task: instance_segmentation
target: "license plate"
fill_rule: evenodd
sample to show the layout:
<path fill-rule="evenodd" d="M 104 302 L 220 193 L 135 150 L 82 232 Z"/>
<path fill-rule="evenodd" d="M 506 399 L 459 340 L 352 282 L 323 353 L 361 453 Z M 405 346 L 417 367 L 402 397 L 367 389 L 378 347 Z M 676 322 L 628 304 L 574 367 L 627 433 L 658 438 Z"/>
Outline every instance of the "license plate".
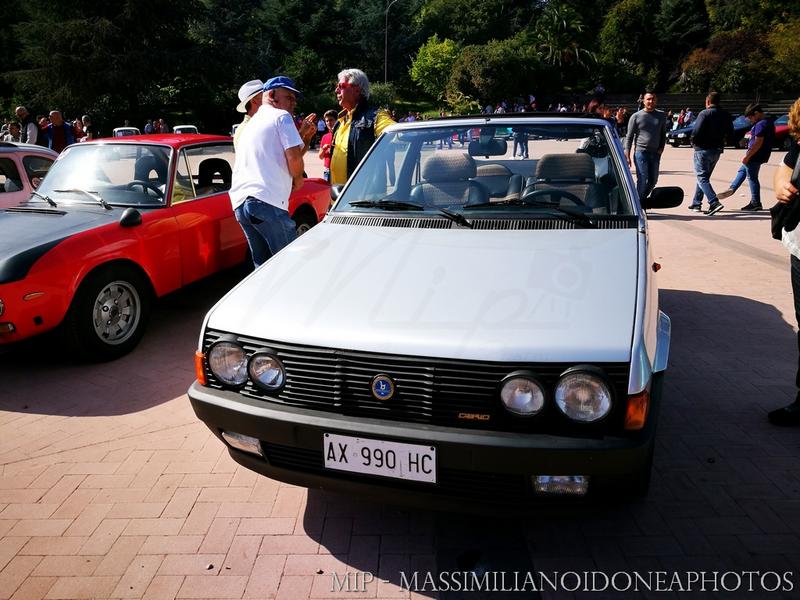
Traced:
<path fill-rule="evenodd" d="M 324 433 L 324 444 L 325 467 L 330 469 L 416 481 L 436 483 L 436 450 L 433 446 L 410 444 Z"/>

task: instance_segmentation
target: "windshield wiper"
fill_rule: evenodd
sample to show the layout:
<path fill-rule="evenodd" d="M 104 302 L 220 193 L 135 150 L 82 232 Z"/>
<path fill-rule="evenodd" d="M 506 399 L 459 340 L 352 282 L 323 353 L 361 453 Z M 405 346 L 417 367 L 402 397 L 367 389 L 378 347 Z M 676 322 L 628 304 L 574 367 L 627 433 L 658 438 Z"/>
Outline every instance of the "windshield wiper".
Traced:
<path fill-rule="evenodd" d="M 56 203 L 53 199 L 46 195 L 40 193 L 36 191 L 32 191 L 31 194 L 41 198 L 47 202 L 51 207 L 57 208 L 57 204 Z"/>
<path fill-rule="evenodd" d="M 53 190 L 54 192 L 61 193 L 81 193 L 87 196 L 100 204 L 107 210 L 112 210 L 112 206 L 105 201 L 102 197 L 97 194 L 97 192 L 88 191 L 78 188 L 72 188 L 70 189 L 65 189 Z"/>
<path fill-rule="evenodd" d="M 392 200 L 369 201 L 366 200 L 362 201 L 349 202 L 350 206 L 370 208 L 378 208 L 386 210 L 423 210 L 426 208 L 419 204 L 408 202 Z"/>
<path fill-rule="evenodd" d="M 454 222 L 465 227 L 472 229 L 473 225 L 470 221 L 465 218 L 463 214 L 450 211 L 450 210 L 442 208 L 437 208 L 438 212 Z"/>
<path fill-rule="evenodd" d="M 587 227 L 596 228 L 596 224 L 592 221 L 587 214 L 579 211 L 573 210 L 546 202 L 534 200 L 524 201 L 520 199 L 513 199 L 509 200 L 504 200 L 493 202 L 486 202 L 464 206 L 465 209 L 471 209 L 492 207 L 499 206 L 536 206 L 550 209 L 557 212 L 559 216 L 563 216 L 568 221 L 574 223 L 583 225 Z"/>

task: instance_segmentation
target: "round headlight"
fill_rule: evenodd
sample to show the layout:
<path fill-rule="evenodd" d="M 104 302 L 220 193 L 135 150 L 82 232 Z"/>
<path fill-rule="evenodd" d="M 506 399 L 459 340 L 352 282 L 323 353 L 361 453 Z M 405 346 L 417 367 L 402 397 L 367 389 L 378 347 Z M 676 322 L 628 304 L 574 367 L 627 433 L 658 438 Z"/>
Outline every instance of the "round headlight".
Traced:
<path fill-rule="evenodd" d="M 252 356 L 248 368 L 249 373 L 251 377 L 258 385 L 267 390 L 276 390 L 282 387 L 285 381 L 285 371 L 282 362 L 275 356 L 270 354 L 260 353 Z"/>
<path fill-rule="evenodd" d="M 573 420 L 583 422 L 595 422 L 605 417 L 611 409 L 611 390 L 604 380 L 594 374 L 584 371 L 570 372 L 561 377 L 556 387 L 555 394 L 555 401 L 562 413 Z"/>
<path fill-rule="evenodd" d="M 537 381 L 529 377 L 520 375 L 521 376 L 511 376 L 503 382 L 500 393 L 502 403 L 509 412 L 522 416 L 531 416 L 539 413 L 543 409 L 545 397 L 543 388 Z"/>
<path fill-rule="evenodd" d="M 215 377 L 225 384 L 235 386 L 239 386 L 245 383 L 247 379 L 247 357 L 245 352 L 242 347 L 237 344 L 223 341 L 213 345 L 209 351 L 208 356 L 208 365 Z"/>

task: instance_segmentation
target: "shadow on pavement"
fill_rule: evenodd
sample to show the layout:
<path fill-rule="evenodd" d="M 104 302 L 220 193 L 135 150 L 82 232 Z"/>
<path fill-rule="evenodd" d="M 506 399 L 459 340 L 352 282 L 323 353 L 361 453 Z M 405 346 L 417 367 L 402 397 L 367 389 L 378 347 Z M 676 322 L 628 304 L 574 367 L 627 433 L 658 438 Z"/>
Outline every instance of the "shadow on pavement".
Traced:
<path fill-rule="evenodd" d="M 471 571 L 480 577 L 487 572 L 541 572 L 557 577 L 568 572 L 599 571 L 609 576 L 617 572 L 765 570 L 788 571 L 797 568 L 785 558 L 800 547 L 800 471 L 796 431 L 769 426 L 765 411 L 792 400 L 797 356 L 795 332 L 773 306 L 741 297 L 666 289 L 660 291 L 661 308 L 672 317 L 673 332 L 670 367 L 665 383 L 665 397 L 661 408 L 653 477 L 649 494 L 640 501 L 615 500 L 580 506 L 535 506 L 528 516 L 500 518 L 505 509 L 498 508 L 498 517 L 454 514 L 396 507 L 329 492 L 309 490 L 304 522 L 305 531 L 341 562 L 343 570 L 368 572 L 397 586 L 407 583 L 416 571 L 419 586 L 428 573 Z M 418 590 L 424 597 L 482 599 L 490 594 L 441 591 L 437 595 L 430 588 Z M 351 537 L 330 535 L 330 522 L 353 533 Z M 540 597 L 574 597 L 563 592 Z M 538 598 L 540 594 L 529 592 L 521 597 Z"/>
<path fill-rule="evenodd" d="M 194 379 L 193 358 L 205 314 L 218 300 L 247 274 L 245 267 L 238 267 L 202 280 L 157 300 L 153 305 L 149 324 L 142 340 L 133 352 L 115 361 L 95 364 L 78 362 L 64 353 L 58 332 L 52 332 L 0 350 L 0 406 L 1 410 L 72 416 L 104 416 L 126 414 L 141 411 L 184 394 Z"/>

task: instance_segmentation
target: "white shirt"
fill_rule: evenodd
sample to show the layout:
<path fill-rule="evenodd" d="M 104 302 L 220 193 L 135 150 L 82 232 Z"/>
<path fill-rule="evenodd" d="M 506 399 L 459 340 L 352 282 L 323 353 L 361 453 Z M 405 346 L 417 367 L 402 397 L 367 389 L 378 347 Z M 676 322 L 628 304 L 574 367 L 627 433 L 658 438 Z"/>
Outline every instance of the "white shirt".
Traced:
<path fill-rule="evenodd" d="M 234 210 L 244 203 L 247 197 L 251 196 L 283 210 L 288 210 L 288 202 L 291 191 L 292 178 L 289 172 L 285 151 L 290 148 L 304 145 L 291 116 L 287 111 L 264 104 L 250 120 L 239 138 L 232 178 L 232 186 L 229 193 Z"/>

